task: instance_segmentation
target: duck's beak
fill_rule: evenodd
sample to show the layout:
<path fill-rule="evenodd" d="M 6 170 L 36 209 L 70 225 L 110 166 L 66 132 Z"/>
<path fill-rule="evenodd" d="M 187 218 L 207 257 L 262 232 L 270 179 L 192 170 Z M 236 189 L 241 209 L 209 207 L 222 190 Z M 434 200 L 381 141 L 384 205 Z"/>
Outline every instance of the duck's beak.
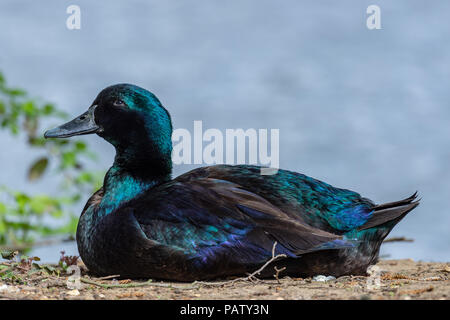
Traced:
<path fill-rule="evenodd" d="M 86 112 L 72 120 L 60 126 L 50 130 L 46 131 L 44 135 L 45 138 L 64 138 L 78 135 L 82 135 L 87 134 L 96 133 L 101 131 L 101 127 L 95 123 L 94 112 L 97 105 L 93 105 Z"/>

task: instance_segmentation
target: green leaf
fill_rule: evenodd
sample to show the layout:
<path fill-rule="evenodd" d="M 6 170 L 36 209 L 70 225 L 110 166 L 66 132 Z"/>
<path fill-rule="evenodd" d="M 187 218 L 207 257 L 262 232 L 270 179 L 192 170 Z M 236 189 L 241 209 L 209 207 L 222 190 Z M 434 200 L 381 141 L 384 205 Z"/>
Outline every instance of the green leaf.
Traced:
<path fill-rule="evenodd" d="M 0 216 L 4 214 L 5 214 L 7 209 L 5 204 L 0 202 Z"/>
<path fill-rule="evenodd" d="M 73 152 L 64 152 L 62 155 L 62 164 L 64 168 L 69 167 L 74 167 L 76 163 L 76 154 Z"/>
<path fill-rule="evenodd" d="M 0 253 L 1 257 L 4 259 L 8 260 L 12 260 L 18 253 L 18 251 L 4 251 Z"/>
<path fill-rule="evenodd" d="M 56 200 L 49 197 L 45 195 L 41 195 L 31 198 L 29 205 L 30 203 L 30 208 L 33 212 L 34 213 L 40 215 L 44 213 L 45 211 L 50 212 L 56 208 L 58 204 Z"/>
<path fill-rule="evenodd" d="M 94 181 L 94 179 L 93 175 L 89 172 L 82 172 L 75 178 L 76 183 L 90 183 Z"/>
<path fill-rule="evenodd" d="M 44 115 L 48 115 L 52 114 L 55 110 L 55 107 L 51 104 L 47 104 L 43 107 L 42 111 Z"/>
<path fill-rule="evenodd" d="M 17 135 L 19 133 L 19 129 L 17 123 L 10 123 L 10 128 L 13 135 Z"/>
<path fill-rule="evenodd" d="M 8 89 L 6 92 L 11 95 L 14 96 L 22 96 L 26 95 L 26 92 L 24 90 L 16 88 L 12 89 Z"/>
<path fill-rule="evenodd" d="M 75 149 L 78 151 L 85 151 L 87 147 L 85 143 L 81 141 L 76 141 L 75 144 Z"/>
<path fill-rule="evenodd" d="M 30 201 L 30 197 L 24 193 L 19 192 L 15 192 L 14 194 L 14 198 L 15 198 L 19 213 L 24 213 L 25 207 L 29 202 Z"/>
<path fill-rule="evenodd" d="M 63 217 L 64 212 L 62 211 L 64 210 L 53 210 L 49 213 L 55 218 L 59 218 Z"/>
<path fill-rule="evenodd" d="M 43 157 L 34 162 L 32 166 L 30 168 L 28 174 L 28 180 L 33 181 L 41 177 L 42 175 L 45 171 L 48 165 L 48 159 L 47 157 Z"/>
<path fill-rule="evenodd" d="M 36 147 L 44 147 L 47 142 L 47 140 L 45 138 L 41 137 L 29 137 L 28 142 L 31 146 Z"/>
<path fill-rule="evenodd" d="M 25 114 L 29 115 L 33 115 L 34 114 L 36 109 L 34 104 L 33 101 L 26 101 L 22 106 L 22 110 L 23 110 Z"/>

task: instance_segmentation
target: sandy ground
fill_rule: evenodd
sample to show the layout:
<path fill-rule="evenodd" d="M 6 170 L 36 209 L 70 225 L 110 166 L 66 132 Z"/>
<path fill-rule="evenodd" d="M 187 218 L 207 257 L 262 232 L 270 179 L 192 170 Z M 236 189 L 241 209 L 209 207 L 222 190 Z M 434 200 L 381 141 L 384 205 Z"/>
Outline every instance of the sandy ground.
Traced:
<path fill-rule="evenodd" d="M 67 287 L 68 276 L 63 270 L 56 266 L 48 268 L 31 264 L 27 266 L 21 265 L 15 266 L 8 278 L 3 268 L 3 278 L 0 282 L 0 299 L 154 299 L 254 299 L 258 300 L 267 299 L 281 300 L 286 299 L 442 299 L 446 300 L 450 299 L 450 263 L 439 263 L 417 262 L 410 260 L 383 260 L 376 265 L 369 277 L 361 277 L 347 276 L 320 282 L 318 278 L 295 278 L 283 277 L 281 272 L 278 280 L 245 280 L 218 282 L 182 283 L 139 281 L 94 278 L 82 272 L 80 277 L 75 276 L 70 279 L 81 280 L 79 289 Z"/>

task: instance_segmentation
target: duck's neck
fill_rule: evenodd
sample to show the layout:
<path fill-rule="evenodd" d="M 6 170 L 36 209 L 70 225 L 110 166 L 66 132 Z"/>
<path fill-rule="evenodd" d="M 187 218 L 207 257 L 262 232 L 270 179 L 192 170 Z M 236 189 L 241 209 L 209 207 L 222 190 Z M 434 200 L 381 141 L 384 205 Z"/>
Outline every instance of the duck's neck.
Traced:
<path fill-rule="evenodd" d="M 113 166 L 108 171 L 105 177 L 103 189 L 104 189 L 104 194 L 98 210 L 98 217 L 107 215 L 111 213 L 120 206 L 129 201 L 137 197 L 148 190 L 171 179 L 171 170 L 172 168 L 170 159 L 164 159 L 150 155 L 145 156 L 145 153 L 140 152 L 138 157 L 130 151 L 124 152 L 118 149 Z"/>

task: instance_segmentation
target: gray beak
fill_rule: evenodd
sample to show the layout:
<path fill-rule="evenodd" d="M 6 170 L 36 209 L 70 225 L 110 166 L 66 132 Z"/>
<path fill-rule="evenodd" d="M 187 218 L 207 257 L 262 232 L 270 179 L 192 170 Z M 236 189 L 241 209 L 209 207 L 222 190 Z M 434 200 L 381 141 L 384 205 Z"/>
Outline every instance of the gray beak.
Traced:
<path fill-rule="evenodd" d="M 95 123 L 94 112 L 97 105 L 93 105 L 86 112 L 72 120 L 60 126 L 50 130 L 46 131 L 44 135 L 45 138 L 64 138 L 74 136 L 100 132 L 101 128 Z"/>

